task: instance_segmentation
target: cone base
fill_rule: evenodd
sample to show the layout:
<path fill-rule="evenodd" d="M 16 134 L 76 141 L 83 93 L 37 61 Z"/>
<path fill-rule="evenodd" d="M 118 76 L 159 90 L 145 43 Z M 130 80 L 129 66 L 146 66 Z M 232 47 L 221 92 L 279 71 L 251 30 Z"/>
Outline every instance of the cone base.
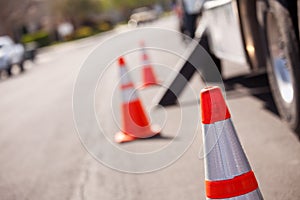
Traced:
<path fill-rule="evenodd" d="M 133 141 L 137 139 L 138 139 L 138 138 L 131 136 L 125 133 L 120 131 L 121 132 L 116 133 L 115 138 L 115 142 L 119 143 L 123 143 Z"/>
<path fill-rule="evenodd" d="M 158 85 L 158 81 L 153 70 L 151 66 L 149 65 L 150 66 L 145 66 L 143 69 L 143 80 L 142 78 L 143 82 L 142 86 L 143 88 L 154 85 Z"/>
<path fill-rule="evenodd" d="M 130 142 L 135 140 L 142 139 L 148 139 L 146 138 L 140 138 L 132 136 L 121 131 L 117 133 L 116 132 L 115 139 L 114 137 L 115 141 L 115 142 L 120 143 Z M 155 131 L 151 130 L 150 134 L 149 132 L 150 137 L 147 138 L 150 138 L 155 137 L 159 135 L 160 135 L 160 131 L 156 131 L 155 129 Z"/>
<path fill-rule="evenodd" d="M 157 82 L 147 82 L 149 83 L 144 83 L 140 85 L 139 89 L 141 89 L 141 90 L 151 86 L 157 86 L 161 85 Z"/>

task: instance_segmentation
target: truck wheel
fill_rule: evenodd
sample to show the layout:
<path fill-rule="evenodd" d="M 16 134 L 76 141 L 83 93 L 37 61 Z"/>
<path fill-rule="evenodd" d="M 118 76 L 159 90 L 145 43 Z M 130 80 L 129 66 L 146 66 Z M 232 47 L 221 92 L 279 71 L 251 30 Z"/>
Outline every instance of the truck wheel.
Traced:
<path fill-rule="evenodd" d="M 281 117 L 295 132 L 300 133 L 300 83 L 298 83 L 300 75 L 299 45 L 296 35 L 295 29 L 293 25 L 291 17 L 287 9 L 283 5 L 276 1 L 270 0 L 270 9 L 266 17 L 266 28 L 267 44 L 269 56 L 267 67 L 268 76 L 273 97 L 278 110 Z"/>

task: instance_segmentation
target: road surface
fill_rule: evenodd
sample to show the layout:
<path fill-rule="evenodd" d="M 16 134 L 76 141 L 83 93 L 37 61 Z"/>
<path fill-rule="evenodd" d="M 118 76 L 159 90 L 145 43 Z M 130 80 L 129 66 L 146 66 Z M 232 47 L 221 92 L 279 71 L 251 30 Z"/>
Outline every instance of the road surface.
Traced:
<path fill-rule="evenodd" d="M 139 174 L 123 173 L 104 166 L 90 155 L 82 144 L 78 136 L 73 118 L 72 103 L 72 93 L 76 78 L 82 64 L 94 48 L 105 39 L 122 31 L 127 27 L 105 34 L 44 49 L 40 52 L 37 62 L 23 74 L 17 74 L 10 78 L 1 80 L 0 85 L 1 96 L 0 101 L 0 168 L 0 200 L 46 200 L 61 199 L 70 200 L 97 199 L 118 200 L 183 199 L 196 200 L 205 199 L 203 159 L 199 158 L 202 142 L 200 126 L 192 144 L 184 154 L 173 164 L 154 172 Z M 225 69 L 227 98 L 233 121 L 249 160 L 259 182 L 260 187 L 265 199 L 280 200 L 291 200 L 300 199 L 300 145 L 296 135 L 292 132 L 280 121 L 266 83 L 266 75 L 247 76 L 247 67 L 224 63 L 229 66 Z M 181 99 L 182 103 L 181 107 L 170 107 L 163 112 L 167 118 L 166 126 L 163 131 L 165 138 L 139 141 L 118 146 L 126 150 L 140 153 L 152 151 L 170 142 L 174 138 L 177 127 L 178 114 L 182 110 L 189 113 L 199 112 L 198 100 L 190 99 L 188 94 L 184 93 Z M 107 105 L 110 101 L 104 96 L 114 89 L 114 84 L 118 77 L 117 69 L 113 69 L 105 76 L 106 86 L 98 87 L 95 98 L 96 102 L 95 109 L 100 118 L 105 118 L 104 128 L 110 139 L 118 129 L 110 117 L 111 107 Z M 153 52 L 151 58 L 158 63 L 162 62 L 169 66 L 175 66 L 177 59 L 171 56 Z M 175 18 L 171 16 L 162 19 L 151 26 L 159 26 L 172 29 L 176 28 Z M 139 93 L 144 102 L 148 102 L 151 97 L 155 96 L 160 88 L 156 87 Z M 149 43 L 161 42 L 171 45 L 177 44 L 184 48 L 180 41 L 174 42 L 163 37 L 154 38 Z M 198 91 L 203 87 L 199 77 L 194 76 L 191 86 Z M 156 71 L 161 82 L 167 79 L 168 73 Z M 137 84 L 139 77 L 136 70 L 133 78 Z M 136 60 L 129 59 L 133 66 L 138 64 Z M 184 131 L 194 131 L 191 127 L 186 126 Z M 111 49 L 118 49 L 118 44 Z"/>

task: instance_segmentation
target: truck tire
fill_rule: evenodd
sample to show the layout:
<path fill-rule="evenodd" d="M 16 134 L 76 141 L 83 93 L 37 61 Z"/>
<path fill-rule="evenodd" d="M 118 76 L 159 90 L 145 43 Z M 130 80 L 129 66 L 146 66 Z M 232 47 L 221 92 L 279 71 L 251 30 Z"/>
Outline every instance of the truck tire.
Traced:
<path fill-rule="evenodd" d="M 267 69 L 269 81 L 273 97 L 279 113 L 281 117 L 299 136 L 300 134 L 300 82 L 298 82 L 300 75 L 299 45 L 296 35 L 296 31 L 293 25 L 291 16 L 288 10 L 281 1 L 281 2 L 269 0 L 269 9 L 266 16 L 266 32 L 268 56 Z"/>

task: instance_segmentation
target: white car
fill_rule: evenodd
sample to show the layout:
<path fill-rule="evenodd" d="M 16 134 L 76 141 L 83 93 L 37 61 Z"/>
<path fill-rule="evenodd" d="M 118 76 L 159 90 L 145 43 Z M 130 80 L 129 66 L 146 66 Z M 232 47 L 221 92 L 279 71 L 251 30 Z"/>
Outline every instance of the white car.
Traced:
<path fill-rule="evenodd" d="M 23 66 L 25 49 L 24 49 L 23 45 L 19 44 L 15 44 L 12 39 L 8 36 L 0 36 L 0 70 L 6 70 L 9 75 L 11 75 L 11 70 L 13 65 L 19 65 L 22 71 L 24 70 Z"/>
<path fill-rule="evenodd" d="M 151 9 L 147 7 L 141 7 L 143 8 L 138 8 L 134 10 L 133 11 L 131 16 L 130 17 L 130 21 L 134 21 L 137 25 L 148 22 L 151 22 L 157 19 L 158 17 L 158 13 L 153 9 Z"/>

